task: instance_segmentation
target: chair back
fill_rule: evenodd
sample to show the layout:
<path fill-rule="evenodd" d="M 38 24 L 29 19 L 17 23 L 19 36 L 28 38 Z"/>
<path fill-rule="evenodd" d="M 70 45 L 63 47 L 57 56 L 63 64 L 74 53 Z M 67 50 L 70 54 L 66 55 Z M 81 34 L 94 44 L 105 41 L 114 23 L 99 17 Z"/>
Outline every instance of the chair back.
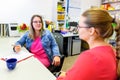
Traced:
<path fill-rule="evenodd" d="M 58 45 L 61 56 L 60 59 L 61 61 L 59 66 L 54 66 L 52 65 L 48 68 L 53 74 L 60 71 L 63 65 L 65 56 L 63 54 L 63 36 L 59 33 L 53 33 L 54 39 L 55 37 L 56 42 Z"/>
<path fill-rule="evenodd" d="M 60 33 L 54 32 L 53 35 L 57 43 L 59 48 L 60 54 L 63 54 L 63 37 Z"/>

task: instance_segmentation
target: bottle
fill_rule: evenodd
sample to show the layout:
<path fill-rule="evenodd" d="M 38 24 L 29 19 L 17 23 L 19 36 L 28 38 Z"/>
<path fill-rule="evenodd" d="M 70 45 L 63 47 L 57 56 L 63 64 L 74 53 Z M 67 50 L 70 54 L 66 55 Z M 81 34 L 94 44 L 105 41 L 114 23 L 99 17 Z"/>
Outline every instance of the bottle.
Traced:
<path fill-rule="evenodd" d="M 66 21 L 66 28 L 68 29 L 69 28 L 68 21 L 67 19 Z"/>

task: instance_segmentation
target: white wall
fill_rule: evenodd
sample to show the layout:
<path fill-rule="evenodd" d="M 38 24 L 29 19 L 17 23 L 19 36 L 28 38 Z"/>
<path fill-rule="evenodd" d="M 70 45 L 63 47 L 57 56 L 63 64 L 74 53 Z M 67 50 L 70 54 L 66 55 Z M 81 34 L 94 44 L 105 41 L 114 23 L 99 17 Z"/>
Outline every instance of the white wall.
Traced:
<path fill-rule="evenodd" d="M 59 0 L 0 0 L 0 23 L 14 23 L 12 22 L 18 23 L 20 24 L 24 22 L 25 23 L 29 24 L 31 16 L 34 14 L 39 14 L 44 16 L 44 19 L 52 20 L 55 21 L 56 20 L 56 16 L 57 12 L 56 14 L 57 2 Z M 102 0 L 81 0 L 81 13 L 92 6 L 96 6 L 100 5 L 101 1 Z"/>
<path fill-rule="evenodd" d="M 51 20 L 52 18 L 52 14 L 53 0 L 0 0 L 0 23 L 11 23 L 15 22 L 20 23 L 24 23 L 22 22 L 29 24 L 31 16 L 34 14 L 38 14 L 43 15 L 45 19 L 47 19 Z"/>
<path fill-rule="evenodd" d="M 53 0 L 52 13 L 52 20 L 53 22 L 57 22 L 57 4 L 58 0 Z"/>
<path fill-rule="evenodd" d="M 81 0 L 81 13 L 82 13 L 86 10 L 88 9 L 92 6 L 100 6 L 101 4 L 101 0 Z"/>

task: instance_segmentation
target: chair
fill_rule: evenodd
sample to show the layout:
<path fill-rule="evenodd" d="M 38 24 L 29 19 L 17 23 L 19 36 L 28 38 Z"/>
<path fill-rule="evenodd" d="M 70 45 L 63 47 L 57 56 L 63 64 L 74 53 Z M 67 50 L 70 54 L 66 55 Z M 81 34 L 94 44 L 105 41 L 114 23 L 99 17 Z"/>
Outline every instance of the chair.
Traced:
<path fill-rule="evenodd" d="M 69 30 L 70 32 L 77 33 L 77 27 L 78 23 L 76 22 L 68 22 Z"/>
<path fill-rule="evenodd" d="M 53 33 L 53 35 L 58 45 L 61 56 L 61 58 L 60 56 L 61 61 L 59 66 L 54 66 L 52 65 L 48 68 L 53 74 L 60 71 L 62 67 L 64 60 L 65 56 L 63 54 L 63 38 L 61 34 L 59 33 Z"/>

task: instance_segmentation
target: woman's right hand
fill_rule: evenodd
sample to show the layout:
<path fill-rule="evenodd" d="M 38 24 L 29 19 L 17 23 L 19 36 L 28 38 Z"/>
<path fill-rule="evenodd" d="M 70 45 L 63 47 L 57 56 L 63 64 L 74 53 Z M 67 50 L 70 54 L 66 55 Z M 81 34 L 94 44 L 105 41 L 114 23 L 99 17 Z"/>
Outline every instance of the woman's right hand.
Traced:
<path fill-rule="evenodd" d="M 21 45 L 16 45 L 15 44 L 14 49 L 16 53 L 20 52 L 21 49 Z"/>

